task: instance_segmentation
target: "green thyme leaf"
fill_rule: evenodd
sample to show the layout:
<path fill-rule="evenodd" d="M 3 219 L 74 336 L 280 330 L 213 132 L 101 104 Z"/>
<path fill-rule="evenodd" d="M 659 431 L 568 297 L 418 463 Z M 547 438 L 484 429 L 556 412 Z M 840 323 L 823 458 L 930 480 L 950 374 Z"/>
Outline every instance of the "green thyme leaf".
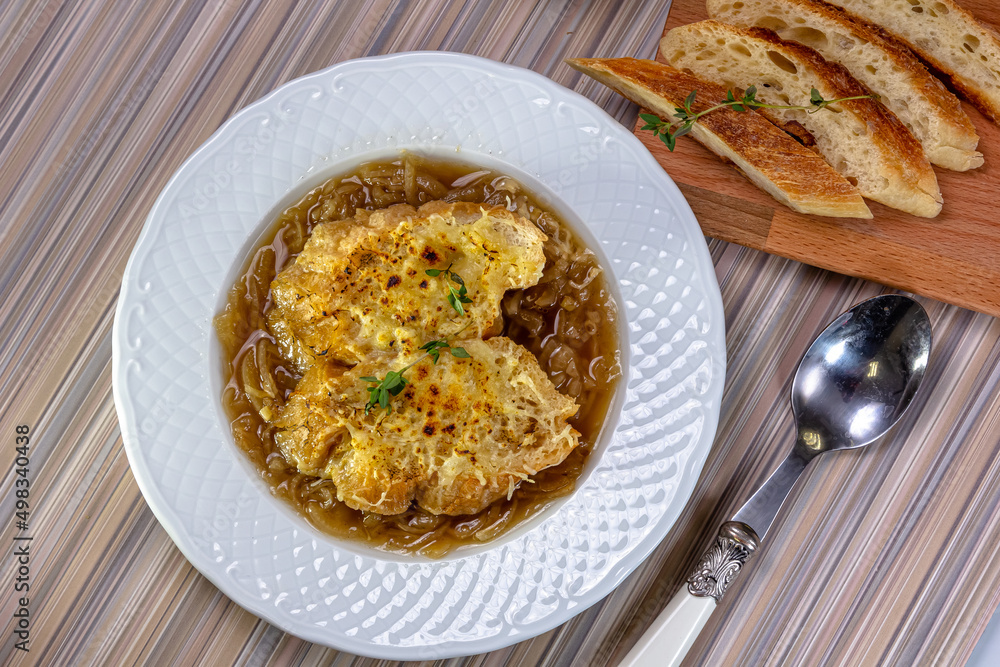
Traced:
<path fill-rule="evenodd" d="M 684 106 L 686 111 L 692 114 L 691 107 L 695 100 L 696 96 L 696 90 L 692 90 L 685 100 Z"/>
<path fill-rule="evenodd" d="M 394 372 L 390 371 L 386 376 L 384 384 L 386 389 L 394 396 L 399 394 L 408 382 L 403 376 L 401 372 Z"/>
<path fill-rule="evenodd" d="M 463 279 L 460 275 L 451 270 L 451 264 L 445 269 L 441 270 L 433 269 L 425 270 L 425 274 L 435 277 L 443 273 L 450 282 L 446 284 L 448 302 L 458 315 L 465 316 L 465 310 L 462 305 L 464 303 L 472 303 L 472 299 L 467 297 L 468 292 Z M 460 289 L 456 290 L 450 283 L 454 283 L 460 286 Z"/>
<path fill-rule="evenodd" d="M 461 299 L 456 291 L 452 290 L 448 293 L 447 299 L 449 303 L 456 312 L 461 316 L 465 316 L 465 311 L 462 305 Z"/>
<path fill-rule="evenodd" d="M 409 382 L 402 374 L 412 366 L 412 364 L 398 371 L 389 371 L 382 380 L 372 377 L 359 378 L 363 381 L 376 384 L 372 387 L 368 387 L 369 397 L 365 407 L 365 415 L 377 407 L 384 409 L 391 414 L 390 397 L 395 396 L 402 392 L 405 387 Z"/>
<path fill-rule="evenodd" d="M 418 349 L 424 350 L 432 360 L 434 364 L 438 363 L 441 351 L 450 349 L 450 346 L 446 340 L 434 340 L 425 344 Z"/>
<path fill-rule="evenodd" d="M 667 146 L 668 150 L 673 151 L 675 147 L 675 139 L 672 133 L 668 131 L 660 135 L 661 141 Z"/>
<path fill-rule="evenodd" d="M 858 99 L 869 99 L 878 100 L 879 96 L 875 94 L 864 95 L 827 100 L 813 87 L 810 93 L 810 106 L 784 105 L 772 105 L 761 101 L 756 97 L 758 90 L 755 85 L 750 85 L 738 99 L 732 90 L 727 90 L 725 98 L 722 102 L 696 113 L 692 111 L 691 106 L 696 98 L 696 90 L 691 91 L 684 100 L 685 108 L 676 107 L 674 117 L 681 122 L 672 127 L 669 123 L 650 114 L 640 114 L 640 118 L 647 123 L 641 130 L 652 131 L 672 152 L 676 145 L 676 139 L 690 132 L 694 124 L 704 115 L 727 107 L 739 113 L 762 108 L 798 110 L 813 113 L 839 102 Z"/>

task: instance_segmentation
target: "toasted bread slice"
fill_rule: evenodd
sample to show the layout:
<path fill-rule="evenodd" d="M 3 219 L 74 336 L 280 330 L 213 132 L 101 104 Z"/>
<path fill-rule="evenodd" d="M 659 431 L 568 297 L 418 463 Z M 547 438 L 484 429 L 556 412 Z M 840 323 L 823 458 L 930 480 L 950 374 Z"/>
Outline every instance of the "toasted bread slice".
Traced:
<path fill-rule="evenodd" d="M 268 315 L 268 326 L 283 355 L 303 374 L 319 359 L 353 365 L 377 352 L 415 352 L 427 341 L 465 331 L 467 336 L 483 336 L 492 330 L 501 313 L 501 300 L 506 291 L 537 285 L 545 266 L 544 234 L 527 219 L 500 206 L 488 206 L 476 203 L 433 201 L 417 208 L 402 203 L 372 212 L 358 210 L 355 218 L 316 225 L 297 260 L 278 274 L 270 286 L 274 306 Z M 454 274 L 465 276 L 470 303 L 458 315 L 451 305 L 447 287 Z M 440 273 L 428 276 L 426 270 L 436 270 Z"/>
<path fill-rule="evenodd" d="M 981 166 L 984 158 L 976 149 L 980 138 L 957 98 L 904 46 L 878 27 L 842 10 L 817 0 L 706 0 L 710 17 L 735 25 L 773 29 L 782 39 L 798 42 L 814 49 L 827 60 L 841 63 L 861 82 L 880 96 L 881 100 L 910 130 L 921 143 L 930 163 L 952 170 L 963 171 Z"/>
<path fill-rule="evenodd" d="M 933 217 L 940 213 L 942 199 L 935 175 L 919 143 L 891 111 L 875 99 L 863 98 L 843 101 L 812 113 L 800 110 L 766 110 L 778 123 L 803 127 L 816 142 L 816 148 L 836 170 L 857 186 L 865 197 L 918 216 Z M 828 62 L 813 50 L 800 44 L 781 40 L 773 31 L 761 28 L 742 28 L 710 20 L 674 28 L 660 41 L 661 52 L 672 65 L 732 88 L 758 87 L 758 99 L 770 104 L 811 107 L 811 91 L 814 87 L 827 101 L 871 94 L 843 66 Z"/>
<path fill-rule="evenodd" d="M 798 143 L 756 112 L 740 113 L 727 108 L 704 115 L 692 129 L 691 135 L 715 154 L 730 161 L 758 187 L 795 211 L 823 216 L 865 218 L 873 217 L 859 191 L 816 154 Z M 605 84 L 634 102 L 675 123 L 680 122 L 672 115 L 692 91 L 697 91 L 692 110 L 699 112 L 726 98 L 726 90 L 714 84 L 655 61 L 621 58 L 617 59 L 567 59 L 569 65 Z"/>
<path fill-rule="evenodd" d="M 951 0 L 828 0 L 833 4 L 882 27 L 894 35 L 948 78 L 951 84 L 992 120 L 1000 122 L 1000 36 L 995 29 L 980 22 L 970 13 Z"/>
<path fill-rule="evenodd" d="M 339 499 L 355 509 L 382 514 L 399 514 L 415 502 L 430 513 L 453 515 L 476 513 L 510 492 L 536 472 L 562 462 L 579 443 L 580 434 L 567 422 L 579 409 L 574 400 L 561 394 L 529 351 L 508 338 L 499 336 L 484 341 L 474 337 L 461 341 L 470 357 L 442 356 L 440 364 L 425 360 L 413 367 L 396 409 L 368 411 L 367 376 L 383 376 L 420 357 L 416 355 L 375 354 L 350 369 L 319 361 L 304 375 L 275 419 L 275 439 L 284 456 L 303 473 L 334 480 Z"/>

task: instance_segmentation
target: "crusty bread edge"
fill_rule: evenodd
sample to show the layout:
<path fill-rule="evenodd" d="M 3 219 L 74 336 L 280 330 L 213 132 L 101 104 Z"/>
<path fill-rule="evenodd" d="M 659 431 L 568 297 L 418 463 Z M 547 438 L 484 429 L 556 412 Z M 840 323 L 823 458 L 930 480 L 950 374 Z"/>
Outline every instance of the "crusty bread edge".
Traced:
<path fill-rule="evenodd" d="M 929 146 L 923 142 L 926 155 L 933 164 L 956 171 L 965 171 L 983 166 L 984 162 L 982 154 L 975 151 L 980 137 L 957 97 L 940 82 L 913 53 L 907 46 L 881 27 L 840 7 L 818 0 L 774 0 L 786 7 L 790 14 L 796 9 L 799 16 L 808 15 L 806 26 L 790 23 L 789 28 L 806 27 L 817 28 L 810 19 L 814 17 L 838 27 L 882 52 L 898 68 L 906 72 L 934 110 L 934 116 L 944 129 L 949 141 L 963 145 L 943 145 Z M 748 23 L 738 20 L 743 10 L 737 9 L 724 13 L 718 11 L 719 5 L 728 0 L 707 0 L 706 7 L 711 18 L 743 27 L 751 27 Z"/>
<path fill-rule="evenodd" d="M 866 196 L 894 208 L 919 217 L 934 218 L 940 213 L 943 200 L 935 174 L 920 144 L 905 125 L 883 104 L 873 99 L 850 99 L 836 104 L 839 108 L 849 110 L 875 130 L 869 136 L 871 141 L 883 154 L 898 157 L 894 164 L 884 165 L 898 172 L 899 184 L 880 193 L 871 193 Z M 671 35 L 680 35 L 689 30 L 697 30 L 700 25 L 730 33 L 733 38 L 742 37 L 760 41 L 790 60 L 813 70 L 818 78 L 817 88 L 821 85 L 828 90 L 822 92 L 828 99 L 870 95 L 870 91 L 853 77 L 842 65 L 827 61 L 814 50 L 799 43 L 782 40 L 774 31 L 763 28 L 744 28 L 710 19 L 680 26 L 668 32 L 660 41 L 661 52 L 669 58 L 671 48 Z"/>
<path fill-rule="evenodd" d="M 831 217 L 845 217 L 871 219 L 872 214 L 859 193 L 854 202 L 841 202 L 833 201 L 819 193 L 815 197 L 794 196 L 784 190 L 756 165 L 749 162 L 727 142 L 726 138 L 706 128 L 704 123 L 696 123 L 691 129 L 691 136 L 713 153 L 735 165 L 753 184 L 793 210 L 801 213 Z M 675 108 L 681 105 L 682 100 L 668 99 L 617 75 L 601 66 L 602 59 L 566 59 L 567 64 L 600 82 L 641 106 L 649 109 L 662 118 L 674 124 L 679 122 L 673 115 Z M 832 177 L 841 178 L 833 169 L 829 168 Z M 662 66 L 666 72 L 673 68 Z"/>
<path fill-rule="evenodd" d="M 957 72 L 941 60 L 933 50 L 922 47 L 912 41 L 904 34 L 892 33 L 898 40 L 910 48 L 933 67 L 941 77 L 947 80 L 951 87 L 957 90 L 980 111 L 994 122 L 1000 123 L 1000 101 L 984 93 L 974 80 L 966 78 L 961 72 Z M 981 39 L 985 38 L 993 42 L 1000 50 L 1000 32 L 993 26 L 977 19 L 969 10 L 950 0 L 941 0 L 949 9 L 948 15 L 952 17 L 959 16 L 961 20 L 955 21 L 954 25 L 972 29 L 969 33 Z M 837 0 L 829 0 L 831 4 L 835 5 L 850 12 L 850 9 L 842 7 Z"/>

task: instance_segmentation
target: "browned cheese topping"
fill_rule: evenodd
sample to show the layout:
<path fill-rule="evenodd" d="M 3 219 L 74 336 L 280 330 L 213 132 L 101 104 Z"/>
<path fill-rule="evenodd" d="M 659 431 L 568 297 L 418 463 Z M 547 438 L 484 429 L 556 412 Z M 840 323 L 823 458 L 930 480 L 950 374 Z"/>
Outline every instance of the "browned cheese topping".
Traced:
<path fill-rule="evenodd" d="M 500 304 L 506 291 L 535 285 L 543 275 L 545 235 L 528 220 L 501 207 L 464 203 L 431 202 L 417 209 L 405 204 L 370 213 L 359 210 L 355 219 L 317 225 L 297 260 L 271 283 L 275 304 L 267 322 L 283 353 L 304 375 L 274 419 L 275 439 L 286 459 L 303 473 L 334 481 L 338 499 L 353 508 L 380 514 L 399 514 L 415 503 L 432 514 L 474 514 L 512 491 L 540 470 L 560 463 L 578 445 L 580 434 L 566 422 L 579 410 L 574 400 L 559 393 L 532 353 L 506 337 L 488 337 L 501 331 Z M 442 354 L 436 364 L 428 357 L 406 370 L 408 383 L 390 410 L 370 410 L 367 378 L 382 378 L 421 359 L 423 343 L 443 339 L 466 350 L 469 359 Z M 460 313 L 448 300 L 449 273 L 461 275 L 471 300 Z"/>
<path fill-rule="evenodd" d="M 463 337 L 480 338 L 492 332 L 498 318 L 501 299 L 506 291 L 536 284 L 546 263 L 542 248 L 545 236 L 527 220 L 503 208 L 469 203 L 430 202 L 416 209 L 404 203 L 371 213 L 359 210 L 354 219 L 317 225 L 296 262 L 277 276 L 271 287 L 275 305 L 267 321 L 284 357 L 294 363 L 298 372 L 306 372 L 318 357 L 353 365 L 375 352 L 413 353 L 422 343 L 463 331 Z M 427 269 L 447 270 L 469 278 L 468 289 L 472 302 L 460 317 L 446 299 L 448 275 L 428 276 Z"/>
<path fill-rule="evenodd" d="M 412 381 L 400 395 L 399 407 L 391 412 L 365 411 L 367 393 L 359 377 L 384 374 L 400 364 L 395 356 L 376 356 L 346 371 L 327 364 L 317 364 L 302 379 L 278 417 L 276 439 L 285 457 L 303 472 L 335 481 L 338 499 L 354 508 L 382 514 L 397 514 L 407 509 L 413 501 L 434 514 L 468 514 L 478 512 L 494 501 L 513 492 L 517 485 L 538 471 L 561 462 L 578 443 L 579 434 L 565 422 L 577 412 L 576 402 L 558 392 L 530 352 L 505 337 L 462 342 L 472 358 L 460 359 L 444 355 L 437 365 L 426 359 L 411 370 Z"/>

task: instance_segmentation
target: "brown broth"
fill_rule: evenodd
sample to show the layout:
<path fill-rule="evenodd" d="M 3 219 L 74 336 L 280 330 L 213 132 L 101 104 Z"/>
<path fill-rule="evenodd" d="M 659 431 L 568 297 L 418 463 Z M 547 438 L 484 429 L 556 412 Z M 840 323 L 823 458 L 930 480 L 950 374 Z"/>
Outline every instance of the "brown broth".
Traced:
<path fill-rule="evenodd" d="M 274 495 L 288 502 L 321 531 L 389 551 L 439 557 L 460 546 L 480 543 L 497 537 L 572 491 L 603 425 L 620 371 L 616 307 L 596 258 L 560 220 L 508 176 L 454 162 L 430 161 L 407 153 L 399 160 L 365 164 L 312 190 L 278 217 L 265 242 L 254 251 L 248 266 L 230 292 L 227 307 L 215 322 L 230 375 L 222 397 L 236 443 L 246 454 Z M 560 391 L 575 398 L 581 407 L 571 423 L 581 434 L 581 443 L 563 463 L 535 474 L 533 483 L 521 485 L 510 499 L 501 499 L 475 516 L 435 516 L 415 506 L 401 515 L 387 516 L 357 511 L 338 501 L 332 481 L 305 475 L 288 463 L 274 442 L 274 429 L 260 414 L 281 405 L 300 378 L 282 357 L 265 321 L 271 307 L 270 284 L 276 274 L 295 259 L 316 224 L 353 217 L 356 208 L 375 210 L 400 202 L 417 206 L 432 200 L 465 201 L 514 206 L 550 237 L 545 246 L 546 264 L 540 283 L 528 289 L 508 292 L 503 301 L 504 334 L 531 351 Z"/>

